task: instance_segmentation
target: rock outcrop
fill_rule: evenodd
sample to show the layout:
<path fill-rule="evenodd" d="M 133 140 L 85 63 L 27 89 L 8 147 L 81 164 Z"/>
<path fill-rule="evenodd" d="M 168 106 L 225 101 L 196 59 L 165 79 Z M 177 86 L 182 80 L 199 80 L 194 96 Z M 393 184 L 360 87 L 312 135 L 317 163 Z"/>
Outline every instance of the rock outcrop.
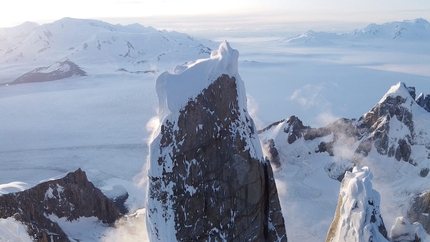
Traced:
<path fill-rule="evenodd" d="M 88 181 L 85 173 L 80 168 L 74 172 L 69 173 L 63 178 L 44 182 L 34 187 L 21 192 L 6 194 L 0 196 L 0 218 L 13 217 L 27 226 L 29 235 L 36 241 L 69 241 L 69 239 L 59 225 L 49 219 L 49 215 L 54 215 L 60 218 L 65 218 L 70 221 L 76 220 L 81 217 L 96 217 L 101 221 L 108 224 L 112 224 L 119 218 L 120 214 L 112 202 L 97 188 L 92 183 Z"/>
<path fill-rule="evenodd" d="M 230 47 L 225 41 L 220 46 L 219 50 L 212 53 L 209 59 L 201 60 L 175 75 L 164 73 L 157 80 L 157 91 L 160 103 L 160 126 L 156 138 L 152 141 L 150 151 L 149 185 L 147 209 L 147 224 L 150 236 L 155 240 L 168 241 L 223 241 L 287 241 L 283 217 L 270 163 L 264 160 L 254 124 L 247 111 L 245 90 L 237 70 L 238 52 Z M 186 88 L 198 86 L 195 93 L 184 94 L 179 88 Z M 187 96 L 183 97 L 175 96 L 178 92 Z M 203 82 L 204 87 L 199 90 Z"/>
<path fill-rule="evenodd" d="M 16 79 L 9 84 L 18 84 L 25 83 L 40 82 L 53 81 L 68 78 L 74 76 L 87 76 L 86 72 L 84 71 L 77 65 L 73 62 L 69 60 L 64 61 L 55 63 L 53 65 L 46 67 L 40 67 L 33 70 L 24 74 Z"/>
<path fill-rule="evenodd" d="M 379 242 L 388 242 L 386 229 L 379 210 L 380 200 L 379 193 L 372 188 L 371 180 L 373 176 L 366 166 L 361 169 L 354 168 L 353 172 L 346 172 L 345 176 L 342 182 L 338 204 L 334 218 L 327 235 L 326 242 L 339 242 L 343 241 L 354 242 L 368 241 Z"/>
<path fill-rule="evenodd" d="M 425 192 L 425 193 L 418 195 L 412 199 L 412 201 L 409 209 L 407 213 L 407 218 L 412 222 L 417 222 L 421 224 L 425 230 L 426 232 L 430 234 L 430 215 L 429 217 L 430 211 L 430 191 Z"/>

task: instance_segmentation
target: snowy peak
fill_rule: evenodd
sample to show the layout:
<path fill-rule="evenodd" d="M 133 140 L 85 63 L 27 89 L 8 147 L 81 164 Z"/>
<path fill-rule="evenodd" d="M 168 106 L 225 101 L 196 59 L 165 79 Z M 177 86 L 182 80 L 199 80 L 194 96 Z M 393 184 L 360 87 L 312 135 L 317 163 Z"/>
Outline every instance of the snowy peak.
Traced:
<path fill-rule="evenodd" d="M 400 97 L 405 100 L 410 99 L 414 100 L 416 96 L 415 91 L 415 87 L 407 87 L 405 83 L 401 82 L 400 82 L 395 85 L 392 86 L 389 90 L 382 98 L 379 102 L 379 104 L 384 102 L 385 101 L 390 98 Z"/>
<path fill-rule="evenodd" d="M 198 60 L 175 68 L 174 75 L 167 72 L 161 74 L 157 79 L 156 84 L 156 88 L 159 99 L 159 110 L 160 120 L 162 120 L 169 112 L 176 113 L 191 99 L 197 95 L 219 77 L 224 74 L 228 75 L 230 77 L 238 77 L 238 62 L 239 52 L 231 48 L 228 42 L 222 42 L 217 50 L 212 51 L 210 58 Z M 239 85 L 240 95 L 243 98 L 244 91 L 241 84 Z M 246 103 L 246 99 L 240 102 L 242 103 Z"/>
<path fill-rule="evenodd" d="M 407 41 L 405 42 L 414 41 L 430 41 L 430 23 L 422 18 L 420 19 L 410 20 L 406 20 L 402 22 L 393 22 L 385 23 L 380 25 L 376 24 L 371 24 L 364 28 L 341 34 L 335 33 L 309 31 L 297 36 L 286 40 L 287 43 L 295 44 L 316 45 L 323 45 L 327 46 L 338 44 L 342 44 L 355 45 L 359 42 L 364 41 L 380 40 L 389 41 L 400 42 Z"/>
<path fill-rule="evenodd" d="M 380 211 L 380 196 L 378 192 L 373 189 L 371 181 L 373 177 L 367 166 L 360 169 L 354 168 L 352 172 L 347 171 L 342 182 L 339 200 L 335 215 L 327 236 L 326 242 L 339 242 L 344 241 L 355 242 L 365 241 L 384 242 L 388 242 L 387 237 L 387 233 Z"/>

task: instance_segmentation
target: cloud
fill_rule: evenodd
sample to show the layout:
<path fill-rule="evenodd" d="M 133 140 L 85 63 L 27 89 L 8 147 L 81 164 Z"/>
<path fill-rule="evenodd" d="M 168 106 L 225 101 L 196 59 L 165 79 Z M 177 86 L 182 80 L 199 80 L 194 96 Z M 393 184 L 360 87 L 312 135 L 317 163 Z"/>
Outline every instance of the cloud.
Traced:
<path fill-rule="evenodd" d="M 289 99 L 295 102 L 302 107 L 305 111 L 314 113 L 315 121 L 314 119 L 315 125 L 324 126 L 328 124 L 333 122 L 340 118 L 333 114 L 331 109 L 332 105 L 330 101 L 326 98 L 327 93 L 332 87 L 337 85 L 334 83 L 321 83 L 323 84 L 314 85 L 308 84 L 297 90 L 296 89 Z"/>
<path fill-rule="evenodd" d="M 316 118 L 317 121 L 319 125 L 324 126 L 334 122 L 335 121 L 339 119 L 340 118 L 336 116 L 331 113 L 331 111 L 325 111 L 327 112 L 320 113 Z"/>
<path fill-rule="evenodd" d="M 108 230 L 104 237 L 100 238 L 102 242 L 117 241 L 140 241 L 145 242 L 149 241 L 146 226 L 146 213 L 145 209 L 139 209 L 135 213 L 128 215 L 116 222 L 114 229 Z"/>
<path fill-rule="evenodd" d="M 257 114 L 259 107 L 257 102 L 251 95 L 247 94 L 247 106 L 248 112 L 252 119 L 253 119 L 257 129 L 261 129 L 265 127 L 264 123 L 259 119 Z"/>
<path fill-rule="evenodd" d="M 296 102 L 304 108 L 307 109 L 317 107 L 321 107 L 328 108 L 326 107 L 331 105 L 330 104 L 325 98 L 323 92 L 326 86 L 322 85 L 313 85 L 310 84 L 306 85 L 300 89 L 296 90 L 290 98 L 290 100 L 292 100 Z"/>

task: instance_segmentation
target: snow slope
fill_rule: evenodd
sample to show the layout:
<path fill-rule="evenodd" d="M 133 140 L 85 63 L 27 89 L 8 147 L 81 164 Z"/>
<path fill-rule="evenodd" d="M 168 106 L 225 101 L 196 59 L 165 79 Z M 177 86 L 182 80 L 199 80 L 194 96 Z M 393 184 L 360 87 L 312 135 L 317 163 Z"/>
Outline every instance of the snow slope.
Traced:
<path fill-rule="evenodd" d="M 7 241 L 31 242 L 32 240 L 28 234 L 27 235 L 27 230 L 25 226 L 21 223 L 13 218 L 8 218 L 4 219 L 0 218 L 0 241 L 9 242 Z"/>

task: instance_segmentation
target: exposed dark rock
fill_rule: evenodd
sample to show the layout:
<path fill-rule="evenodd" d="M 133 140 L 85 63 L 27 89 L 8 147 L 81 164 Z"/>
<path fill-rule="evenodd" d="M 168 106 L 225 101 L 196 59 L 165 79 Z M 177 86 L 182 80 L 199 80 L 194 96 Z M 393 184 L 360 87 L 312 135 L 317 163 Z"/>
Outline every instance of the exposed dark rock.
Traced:
<path fill-rule="evenodd" d="M 422 170 L 421 168 L 420 175 L 422 177 L 426 177 L 428 174 L 430 170 L 429 168 L 423 168 Z"/>
<path fill-rule="evenodd" d="M 406 87 L 409 93 L 414 100 L 416 99 L 416 91 L 415 87 L 409 86 L 411 87 Z"/>
<path fill-rule="evenodd" d="M 410 207 L 407 213 L 407 217 L 410 222 L 419 222 L 423 227 L 427 233 L 430 233 L 430 190 L 425 193 L 420 195 L 415 196 L 412 200 Z"/>
<path fill-rule="evenodd" d="M 408 162 L 409 162 L 411 153 L 411 147 L 404 139 L 400 139 L 398 142 L 398 146 L 395 153 L 395 157 L 398 161 L 402 160 Z"/>
<path fill-rule="evenodd" d="M 269 160 L 276 168 L 279 168 L 281 165 L 279 154 L 277 148 L 275 147 L 275 143 L 273 139 L 269 139 L 266 145 L 267 146 L 266 149 L 268 149 L 270 155 Z"/>
<path fill-rule="evenodd" d="M 295 116 L 291 116 L 291 117 L 287 119 L 288 127 L 284 129 L 284 132 L 288 134 L 288 143 L 291 144 L 298 139 L 301 138 L 306 131 L 306 130 L 310 128 L 311 127 L 305 126 L 304 126 L 301 120 Z"/>
<path fill-rule="evenodd" d="M 159 146 L 151 155 L 159 167 L 150 167 L 163 171 L 161 176 L 155 177 L 150 175 L 148 211 L 149 222 L 153 234 L 159 238 L 163 236 L 158 228 L 164 226 L 164 222 L 174 220 L 175 240 L 183 241 L 287 241 L 283 217 L 270 163 L 254 157 L 256 147 L 249 143 L 250 139 L 258 139 L 254 124 L 247 112 L 239 107 L 236 79 L 223 74 L 194 99 L 189 101 L 181 111 L 178 120 L 168 119 L 162 124 L 158 140 Z M 171 160 L 172 166 L 165 160 Z"/>
<path fill-rule="evenodd" d="M 319 153 L 325 152 L 329 153 L 330 156 L 334 156 L 333 145 L 335 144 L 332 142 L 322 142 L 318 145 L 318 149 L 314 152 Z"/>
<path fill-rule="evenodd" d="M 105 196 L 110 200 L 112 201 L 115 206 L 121 214 L 125 214 L 129 212 L 128 209 L 125 205 L 126 200 L 128 199 L 129 195 L 127 191 L 123 186 L 119 185 L 115 185 L 112 189 L 108 191 L 104 191 Z"/>
<path fill-rule="evenodd" d="M 56 63 L 48 67 L 40 67 L 33 70 L 24 74 L 16 79 L 12 82 L 10 84 L 30 83 L 35 82 L 40 82 L 53 81 L 71 77 L 74 76 L 87 76 L 86 72 L 84 71 L 77 65 L 73 62 L 69 60 L 64 60 L 66 61 Z"/>
<path fill-rule="evenodd" d="M 95 216 L 102 222 L 110 224 L 119 218 L 120 214 L 110 200 L 97 188 L 92 183 L 88 181 L 85 173 L 80 168 L 74 172 L 68 173 L 64 178 L 45 182 L 34 187 L 21 192 L 6 194 L 0 196 L 0 217 L 5 218 L 13 216 L 27 225 L 29 235 L 36 241 L 70 241 L 57 223 L 51 221 L 47 216 L 52 214 L 60 218 L 64 217 L 71 221 L 83 217 L 90 217 Z"/>
<path fill-rule="evenodd" d="M 427 94 L 425 95 L 421 93 L 417 98 L 416 101 L 419 106 L 423 107 L 426 111 L 430 112 L 430 94 Z"/>

